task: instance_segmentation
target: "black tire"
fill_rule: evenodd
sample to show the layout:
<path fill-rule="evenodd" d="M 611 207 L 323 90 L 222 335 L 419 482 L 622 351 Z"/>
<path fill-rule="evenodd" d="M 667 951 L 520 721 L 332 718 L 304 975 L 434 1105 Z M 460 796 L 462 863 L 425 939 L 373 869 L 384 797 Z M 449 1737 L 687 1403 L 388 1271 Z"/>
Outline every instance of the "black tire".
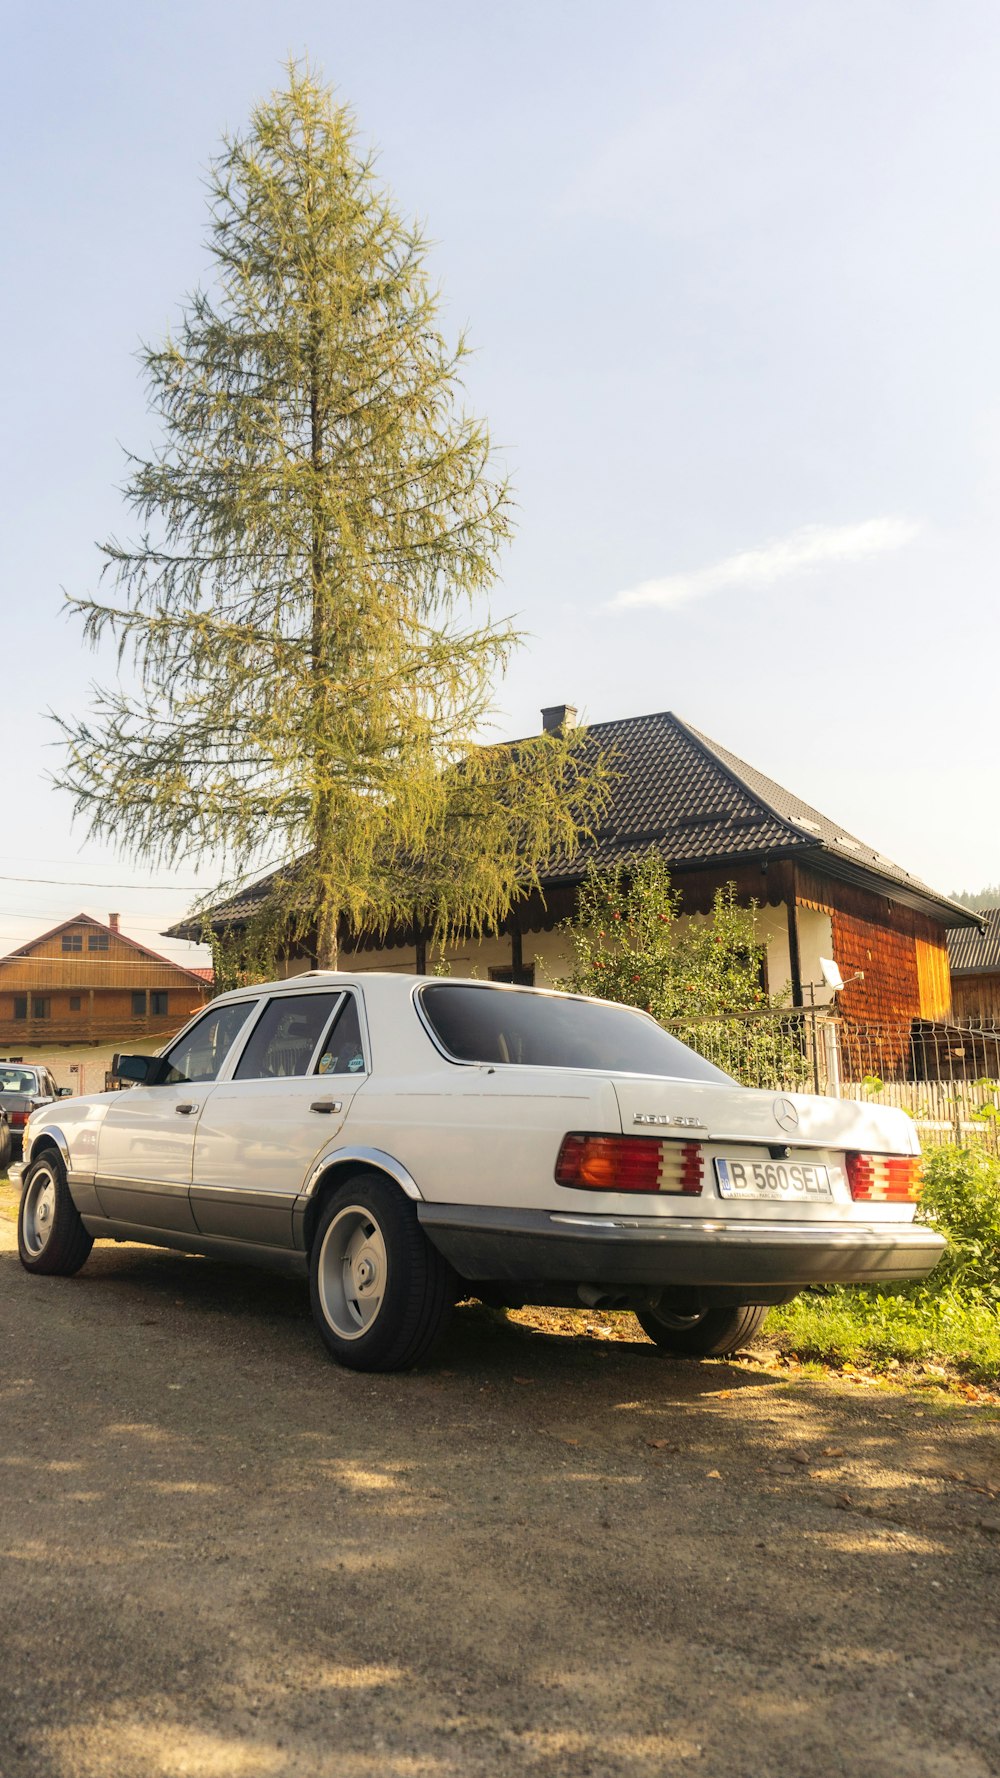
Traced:
<path fill-rule="evenodd" d="M 4 1117 L 0 1123 L 0 1171 L 6 1171 L 11 1161 L 13 1154 L 13 1134 L 8 1120 Z"/>
<path fill-rule="evenodd" d="M 71 1276 L 83 1266 L 93 1247 L 93 1238 L 85 1228 L 71 1196 L 61 1155 L 54 1148 L 46 1148 L 30 1162 L 23 1176 L 18 1218 L 18 1247 L 21 1263 L 32 1274 Z"/>
<path fill-rule="evenodd" d="M 413 1203 L 383 1174 L 360 1174 L 333 1193 L 321 1211 L 310 1252 L 310 1296 L 314 1318 L 326 1346 L 340 1364 L 356 1370 L 388 1372 L 411 1368 L 426 1356 L 447 1325 L 457 1295 L 455 1273 L 422 1232 Z"/>
<path fill-rule="evenodd" d="M 766 1315 L 766 1305 L 747 1304 L 730 1307 L 711 1308 L 692 1316 L 673 1315 L 665 1308 L 636 1307 L 635 1313 L 645 1333 L 663 1350 L 676 1356 L 697 1357 L 721 1356 L 739 1349 L 752 1339 Z"/>

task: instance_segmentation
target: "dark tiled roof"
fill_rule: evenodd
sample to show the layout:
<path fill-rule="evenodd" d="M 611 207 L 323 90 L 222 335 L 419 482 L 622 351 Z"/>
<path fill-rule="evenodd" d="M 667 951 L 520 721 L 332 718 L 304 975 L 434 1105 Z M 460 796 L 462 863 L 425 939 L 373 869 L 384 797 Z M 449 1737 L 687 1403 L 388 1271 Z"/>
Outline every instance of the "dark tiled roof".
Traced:
<path fill-rule="evenodd" d="M 929 896 L 943 907 L 955 912 L 960 906 L 937 892 L 809 805 L 707 737 L 691 729 L 692 734 L 730 771 L 734 773 L 762 802 L 814 845 L 818 842 L 823 852 L 838 858 L 848 865 L 861 867 L 899 885 Z"/>
<path fill-rule="evenodd" d="M 553 858 L 541 873 L 543 885 L 577 882 L 591 864 L 603 869 L 633 854 L 656 848 L 675 870 L 728 865 L 759 858 L 796 857 L 816 868 L 872 888 L 872 878 L 889 893 L 951 925 L 975 923 L 975 916 L 929 887 L 669 711 L 589 725 L 584 746 L 591 757 L 604 754 L 612 775 L 609 803 L 600 827 L 572 860 Z M 266 893 L 269 877 L 212 909 L 212 921 L 222 924 L 248 918 Z M 190 929 L 183 923 L 171 932 L 187 936 Z"/>
<path fill-rule="evenodd" d="M 979 910 L 981 920 L 985 923 L 981 930 L 970 927 L 949 930 L 947 938 L 951 974 L 1000 972 L 1000 908 Z"/>

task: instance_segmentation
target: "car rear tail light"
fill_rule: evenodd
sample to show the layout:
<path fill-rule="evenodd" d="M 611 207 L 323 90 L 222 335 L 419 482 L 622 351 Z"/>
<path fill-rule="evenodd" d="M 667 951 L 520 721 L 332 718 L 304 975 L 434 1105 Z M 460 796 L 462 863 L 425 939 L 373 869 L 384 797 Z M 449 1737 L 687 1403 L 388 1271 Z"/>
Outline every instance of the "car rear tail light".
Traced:
<path fill-rule="evenodd" d="M 596 1135 L 569 1133 L 563 1138 L 556 1164 L 555 1179 L 558 1184 L 579 1189 L 637 1193 L 672 1193 L 700 1195 L 702 1188 L 702 1152 L 699 1145 L 641 1137 Z"/>
<path fill-rule="evenodd" d="M 19 1128 L 24 1126 L 27 1122 L 31 1112 L 24 1110 L 15 1110 L 10 1112 L 9 1117 L 9 1121 L 12 1128 Z"/>
<path fill-rule="evenodd" d="M 857 1201 L 917 1202 L 922 1188 L 922 1164 L 920 1156 L 847 1153 L 846 1168 L 852 1199 Z"/>

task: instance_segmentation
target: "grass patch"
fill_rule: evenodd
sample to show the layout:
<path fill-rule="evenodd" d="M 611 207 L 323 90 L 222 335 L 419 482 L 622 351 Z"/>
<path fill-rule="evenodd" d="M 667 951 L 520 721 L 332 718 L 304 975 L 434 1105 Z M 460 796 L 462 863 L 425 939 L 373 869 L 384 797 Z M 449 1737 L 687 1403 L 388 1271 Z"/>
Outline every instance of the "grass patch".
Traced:
<path fill-rule="evenodd" d="M 944 1363 L 975 1383 L 991 1384 L 1000 1379 L 1000 1316 L 994 1303 L 972 1299 L 953 1289 L 906 1294 L 884 1294 L 837 1286 L 828 1293 L 805 1293 L 789 1304 L 769 1311 L 766 1329 L 800 1357 L 838 1365 L 847 1363 L 884 1369 L 893 1361 L 901 1365 Z"/>
<path fill-rule="evenodd" d="M 19 1190 L 10 1180 L 6 1170 L 0 1170 L 0 1217 L 16 1223 L 17 1219 L 20 1194 Z"/>
<path fill-rule="evenodd" d="M 1000 1162 L 979 1151 L 946 1146 L 931 1153 L 925 1160 L 925 1187 L 918 1217 L 939 1229 L 948 1239 L 950 1249 L 928 1280 L 881 1292 L 870 1288 L 833 1287 L 827 1291 L 803 1294 L 790 1304 L 770 1311 L 767 1328 L 800 1357 L 885 1368 L 890 1365 L 944 1364 L 976 1383 L 995 1384 L 1000 1378 Z"/>

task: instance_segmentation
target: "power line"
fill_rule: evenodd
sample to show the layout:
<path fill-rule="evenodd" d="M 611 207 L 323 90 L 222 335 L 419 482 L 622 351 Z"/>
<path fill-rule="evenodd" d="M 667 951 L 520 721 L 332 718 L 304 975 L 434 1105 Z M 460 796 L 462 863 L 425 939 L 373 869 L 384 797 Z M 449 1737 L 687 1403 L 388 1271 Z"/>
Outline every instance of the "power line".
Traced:
<path fill-rule="evenodd" d="M 79 882 L 70 880 L 4 875 L 0 874 L 0 882 L 12 882 L 26 884 L 41 884 L 66 888 L 82 889 L 105 888 L 125 890 L 129 889 L 154 892 L 182 892 L 186 894 L 206 892 L 203 885 L 166 885 L 138 882 L 125 883 L 117 882 Z"/>

